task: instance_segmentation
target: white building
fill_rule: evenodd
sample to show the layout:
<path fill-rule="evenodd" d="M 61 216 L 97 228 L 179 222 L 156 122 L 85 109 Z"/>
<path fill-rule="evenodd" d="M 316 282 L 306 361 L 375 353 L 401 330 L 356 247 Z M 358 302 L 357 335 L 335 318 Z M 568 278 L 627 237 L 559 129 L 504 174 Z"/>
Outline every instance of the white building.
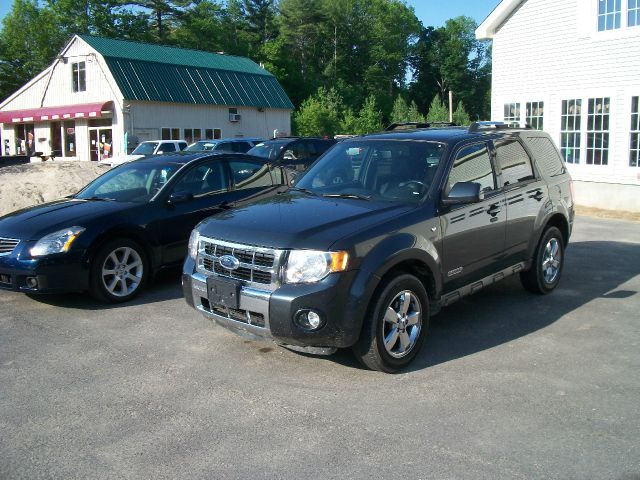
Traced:
<path fill-rule="evenodd" d="M 494 120 L 525 122 L 552 135 L 559 146 L 574 180 L 577 204 L 601 208 L 640 211 L 640 161 L 639 157 L 640 117 L 640 0 L 503 0 L 476 30 L 477 39 L 493 39 L 492 116 Z"/>
<path fill-rule="evenodd" d="M 291 132 L 290 118 L 293 105 L 275 78 L 248 58 L 89 36 L 75 36 L 50 66 L 0 104 L 2 155 L 39 152 L 59 158 L 93 160 L 126 153 L 127 144 L 150 139 L 184 139 L 189 141 L 227 137 L 271 137 L 276 129 L 280 132 Z"/>

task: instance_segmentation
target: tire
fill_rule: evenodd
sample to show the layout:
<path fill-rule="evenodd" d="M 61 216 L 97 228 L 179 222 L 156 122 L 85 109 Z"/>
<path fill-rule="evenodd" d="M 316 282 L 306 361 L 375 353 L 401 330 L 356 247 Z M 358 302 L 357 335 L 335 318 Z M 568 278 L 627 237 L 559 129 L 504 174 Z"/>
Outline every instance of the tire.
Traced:
<path fill-rule="evenodd" d="M 109 303 L 121 303 L 131 300 L 143 289 L 149 276 L 149 267 L 144 250 L 138 243 L 127 239 L 115 239 L 104 244 L 97 252 L 91 264 L 90 273 L 90 292 L 96 299 Z"/>
<path fill-rule="evenodd" d="M 520 273 L 520 277 L 523 287 L 530 292 L 540 294 L 547 294 L 553 291 L 557 286 L 560 280 L 564 262 L 564 242 L 562 234 L 558 228 L 554 227 L 548 227 L 542 236 L 536 250 L 532 265 L 529 270 Z"/>
<path fill-rule="evenodd" d="M 378 289 L 370 306 L 360 338 L 353 348 L 354 354 L 363 365 L 370 369 L 393 373 L 407 366 L 417 355 L 424 341 L 429 323 L 429 302 L 427 293 L 422 283 L 415 276 L 408 274 L 399 274 L 390 278 Z"/>

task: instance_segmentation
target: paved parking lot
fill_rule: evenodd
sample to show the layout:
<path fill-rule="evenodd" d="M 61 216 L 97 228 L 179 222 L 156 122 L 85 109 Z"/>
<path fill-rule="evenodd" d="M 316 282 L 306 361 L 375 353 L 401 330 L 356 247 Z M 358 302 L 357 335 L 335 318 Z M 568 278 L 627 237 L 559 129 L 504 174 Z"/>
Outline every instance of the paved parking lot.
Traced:
<path fill-rule="evenodd" d="M 578 217 L 560 288 L 550 296 L 540 297 L 526 293 L 514 277 L 446 309 L 434 319 L 426 345 L 411 370 L 397 376 L 362 370 L 346 351 L 327 358 L 300 355 L 265 343 L 248 342 L 208 322 L 185 306 L 175 275 L 165 276 L 130 306 L 98 307 L 85 297 L 71 295 L 37 298 L 0 291 L 0 479 L 27 478 L 390 478 L 478 479 L 482 478 L 639 479 L 640 471 L 640 224 Z"/>

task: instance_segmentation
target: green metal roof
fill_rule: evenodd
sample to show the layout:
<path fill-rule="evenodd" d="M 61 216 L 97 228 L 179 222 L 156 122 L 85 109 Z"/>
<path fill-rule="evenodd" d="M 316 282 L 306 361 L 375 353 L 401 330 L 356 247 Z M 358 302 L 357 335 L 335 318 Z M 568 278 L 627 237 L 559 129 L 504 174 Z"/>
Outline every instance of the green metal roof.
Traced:
<path fill-rule="evenodd" d="M 103 56 L 125 99 L 134 100 L 200 104 L 206 104 L 293 109 L 293 105 L 276 78 L 248 58 L 187 49 L 91 36 L 81 35 L 80 37 Z"/>

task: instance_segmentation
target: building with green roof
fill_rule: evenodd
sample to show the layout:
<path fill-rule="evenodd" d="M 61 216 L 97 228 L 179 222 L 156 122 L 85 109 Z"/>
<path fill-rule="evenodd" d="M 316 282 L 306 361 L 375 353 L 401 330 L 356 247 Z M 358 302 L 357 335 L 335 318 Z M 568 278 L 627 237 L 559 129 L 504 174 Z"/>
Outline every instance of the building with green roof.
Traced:
<path fill-rule="evenodd" d="M 229 137 L 252 137 L 269 138 L 276 133 L 287 134 L 291 129 L 292 103 L 275 77 L 250 59 L 237 56 L 84 35 L 78 35 L 72 39 L 49 67 L 0 104 L 0 120 L 4 142 L 2 154 L 11 154 L 41 152 L 46 155 L 84 160 L 96 160 L 125 154 L 139 141 L 159 139 L 191 141 Z"/>

